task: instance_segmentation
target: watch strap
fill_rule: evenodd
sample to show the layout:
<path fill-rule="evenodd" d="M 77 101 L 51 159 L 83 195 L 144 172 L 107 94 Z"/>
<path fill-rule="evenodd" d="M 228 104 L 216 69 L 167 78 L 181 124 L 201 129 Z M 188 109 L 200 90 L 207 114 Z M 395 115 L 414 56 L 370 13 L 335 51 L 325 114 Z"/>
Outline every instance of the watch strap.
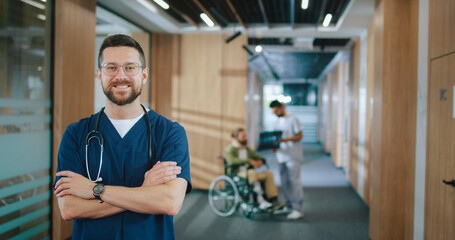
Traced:
<path fill-rule="evenodd" d="M 99 203 L 103 203 L 104 202 L 101 198 L 100 196 L 101 194 L 104 190 L 104 184 L 100 183 L 96 184 L 93 188 L 93 193 L 94 197 L 98 200 Z M 101 188 L 101 191 L 97 190 L 100 188 Z"/>

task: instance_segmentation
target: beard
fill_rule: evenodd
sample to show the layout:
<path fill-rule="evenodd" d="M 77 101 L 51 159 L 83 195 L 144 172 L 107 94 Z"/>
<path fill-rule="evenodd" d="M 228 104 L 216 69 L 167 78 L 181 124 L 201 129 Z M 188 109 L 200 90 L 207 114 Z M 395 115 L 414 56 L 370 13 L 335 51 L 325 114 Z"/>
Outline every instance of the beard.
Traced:
<path fill-rule="evenodd" d="M 119 106 L 122 106 L 130 103 L 137 99 L 137 98 L 141 93 L 142 89 L 142 85 L 138 88 L 135 87 L 134 82 L 124 81 L 116 81 L 118 82 L 113 82 L 111 83 L 106 87 L 102 84 L 103 91 L 108 99 L 115 104 Z M 117 96 L 120 94 L 115 95 L 113 91 L 113 89 L 115 85 L 130 85 L 131 87 L 131 91 L 129 92 L 122 93 L 121 96 Z"/>
<path fill-rule="evenodd" d="M 247 144 L 247 140 L 243 141 L 238 141 L 242 146 L 246 146 Z"/>

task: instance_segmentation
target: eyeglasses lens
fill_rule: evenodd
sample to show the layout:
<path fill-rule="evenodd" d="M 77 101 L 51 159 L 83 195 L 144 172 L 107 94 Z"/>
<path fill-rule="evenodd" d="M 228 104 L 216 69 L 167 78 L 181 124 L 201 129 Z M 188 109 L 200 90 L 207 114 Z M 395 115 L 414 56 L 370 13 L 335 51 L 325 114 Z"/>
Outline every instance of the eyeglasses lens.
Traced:
<path fill-rule="evenodd" d="M 128 63 L 122 66 L 125 74 L 130 76 L 133 75 L 137 74 L 140 68 L 141 67 L 134 63 Z M 115 76 L 118 73 L 120 66 L 117 66 L 119 65 L 113 63 L 109 63 L 102 68 L 104 73 L 111 76 Z"/>

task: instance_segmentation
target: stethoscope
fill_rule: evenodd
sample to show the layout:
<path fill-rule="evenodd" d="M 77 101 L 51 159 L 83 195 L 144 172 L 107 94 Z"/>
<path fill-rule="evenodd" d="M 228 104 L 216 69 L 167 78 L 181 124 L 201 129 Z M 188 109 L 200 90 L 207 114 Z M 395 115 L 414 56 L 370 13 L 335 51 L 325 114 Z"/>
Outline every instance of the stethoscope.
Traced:
<path fill-rule="evenodd" d="M 96 182 L 100 182 L 103 180 L 100 176 L 103 160 L 104 141 L 104 137 L 102 133 L 98 131 L 99 121 L 101 115 L 104 111 L 105 107 L 103 107 L 100 111 L 97 117 L 95 128 L 95 129 L 89 132 L 86 137 L 86 145 L 85 149 L 86 155 L 86 167 L 87 173 L 89 180 L 96 183 Z M 96 179 L 92 180 L 89 169 L 88 160 L 88 152 L 89 144 L 92 139 L 97 139 L 99 143 L 101 149 L 100 158 L 100 162 Z M 149 116 L 148 116 L 146 108 L 141 104 L 141 106 L 143 109 L 145 113 L 148 130 L 149 136 L 149 145 L 148 154 L 149 166 L 151 162 L 152 156 L 152 141 L 151 126 Z"/>

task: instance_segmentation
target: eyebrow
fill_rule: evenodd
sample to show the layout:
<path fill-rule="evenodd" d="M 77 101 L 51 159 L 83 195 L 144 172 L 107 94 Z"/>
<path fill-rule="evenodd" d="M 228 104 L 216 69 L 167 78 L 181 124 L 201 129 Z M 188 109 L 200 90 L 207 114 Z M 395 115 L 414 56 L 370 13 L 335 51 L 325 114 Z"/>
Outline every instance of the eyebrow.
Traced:
<path fill-rule="evenodd" d="M 104 66 L 108 64 L 115 64 L 120 66 L 121 65 L 115 62 L 106 62 L 100 65 L 103 66 Z M 136 64 L 140 66 L 141 66 L 141 64 L 136 62 L 127 62 L 122 65 L 129 64 Z"/>

